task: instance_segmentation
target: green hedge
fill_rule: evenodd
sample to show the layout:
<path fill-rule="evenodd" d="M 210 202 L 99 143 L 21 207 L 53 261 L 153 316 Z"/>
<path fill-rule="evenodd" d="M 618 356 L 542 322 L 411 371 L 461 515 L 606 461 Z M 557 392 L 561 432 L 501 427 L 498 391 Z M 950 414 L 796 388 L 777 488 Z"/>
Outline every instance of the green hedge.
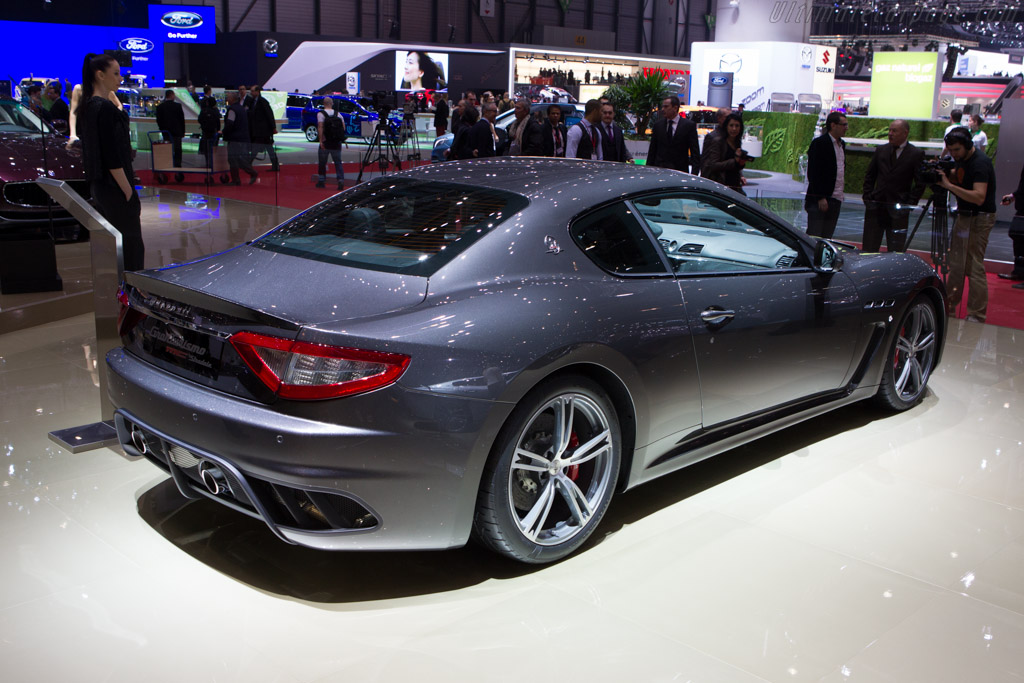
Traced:
<path fill-rule="evenodd" d="M 745 126 L 762 125 L 762 157 L 747 166 L 752 169 L 788 173 L 794 176 L 799 175 L 799 156 L 804 154 L 813 136 L 818 116 L 805 114 L 754 111 L 756 112 L 744 112 L 743 117 Z"/>

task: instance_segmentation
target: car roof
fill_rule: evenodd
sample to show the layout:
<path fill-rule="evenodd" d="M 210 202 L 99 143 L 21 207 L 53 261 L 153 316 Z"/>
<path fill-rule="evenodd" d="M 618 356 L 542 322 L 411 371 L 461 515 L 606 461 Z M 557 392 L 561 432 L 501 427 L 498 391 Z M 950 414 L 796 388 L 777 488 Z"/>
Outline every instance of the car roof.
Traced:
<path fill-rule="evenodd" d="M 535 157 L 498 158 L 449 162 L 421 167 L 392 176 L 459 183 L 516 193 L 533 200 L 555 200 L 556 206 L 560 204 L 573 208 L 572 213 L 613 198 L 650 190 L 691 188 L 712 189 L 716 184 L 701 178 L 674 170 L 613 162 Z"/>

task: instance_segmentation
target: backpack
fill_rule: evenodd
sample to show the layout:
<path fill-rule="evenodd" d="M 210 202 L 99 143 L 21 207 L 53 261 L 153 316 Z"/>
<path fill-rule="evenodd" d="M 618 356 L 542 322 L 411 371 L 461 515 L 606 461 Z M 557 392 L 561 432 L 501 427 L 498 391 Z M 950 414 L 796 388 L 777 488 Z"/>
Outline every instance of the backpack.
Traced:
<path fill-rule="evenodd" d="M 324 115 L 324 135 L 326 144 L 339 144 L 345 141 L 346 137 L 346 126 L 342 117 L 336 111 L 333 115 L 329 115 L 325 110 Z"/>

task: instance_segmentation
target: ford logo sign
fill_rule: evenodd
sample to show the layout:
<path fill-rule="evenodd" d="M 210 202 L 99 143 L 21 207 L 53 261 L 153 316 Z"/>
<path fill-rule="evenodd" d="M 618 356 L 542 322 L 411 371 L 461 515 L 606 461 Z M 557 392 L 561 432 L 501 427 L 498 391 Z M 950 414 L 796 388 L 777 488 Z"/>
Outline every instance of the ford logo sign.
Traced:
<path fill-rule="evenodd" d="M 148 39 L 132 37 L 121 40 L 119 44 L 120 49 L 132 52 L 138 54 L 148 53 L 154 49 L 154 43 Z"/>
<path fill-rule="evenodd" d="M 179 11 L 165 13 L 161 18 L 161 23 L 167 27 L 176 28 L 196 28 L 203 24 L 203 17 L 195 12 Z"/>
<path fill-rule="evenodd" d="M 723 76 L 717 76 L 710 79 L 710 84 L 714 86 L 725 86 L 728 82 L 728 78 Z"/>

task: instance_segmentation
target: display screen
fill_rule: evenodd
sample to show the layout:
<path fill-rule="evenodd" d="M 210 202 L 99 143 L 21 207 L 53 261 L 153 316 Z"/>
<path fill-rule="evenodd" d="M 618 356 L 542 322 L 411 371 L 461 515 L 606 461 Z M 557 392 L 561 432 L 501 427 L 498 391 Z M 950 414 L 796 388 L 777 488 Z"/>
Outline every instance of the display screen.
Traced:
<path fill-rule="evenodd" d="M 396 51 L 395 60 L 395 90 L 402 91 L 430 90 L 447 91 L 448 83 L 448 53 L 413 51 Z"/>
<path fill-rule="evenodd" d="M 939 71 L 938 66 L 939 54 L 934 52 L 875 52 L 873 60 L 869 112 L 872 117 L 932 118 L 936 99 Z"/>

